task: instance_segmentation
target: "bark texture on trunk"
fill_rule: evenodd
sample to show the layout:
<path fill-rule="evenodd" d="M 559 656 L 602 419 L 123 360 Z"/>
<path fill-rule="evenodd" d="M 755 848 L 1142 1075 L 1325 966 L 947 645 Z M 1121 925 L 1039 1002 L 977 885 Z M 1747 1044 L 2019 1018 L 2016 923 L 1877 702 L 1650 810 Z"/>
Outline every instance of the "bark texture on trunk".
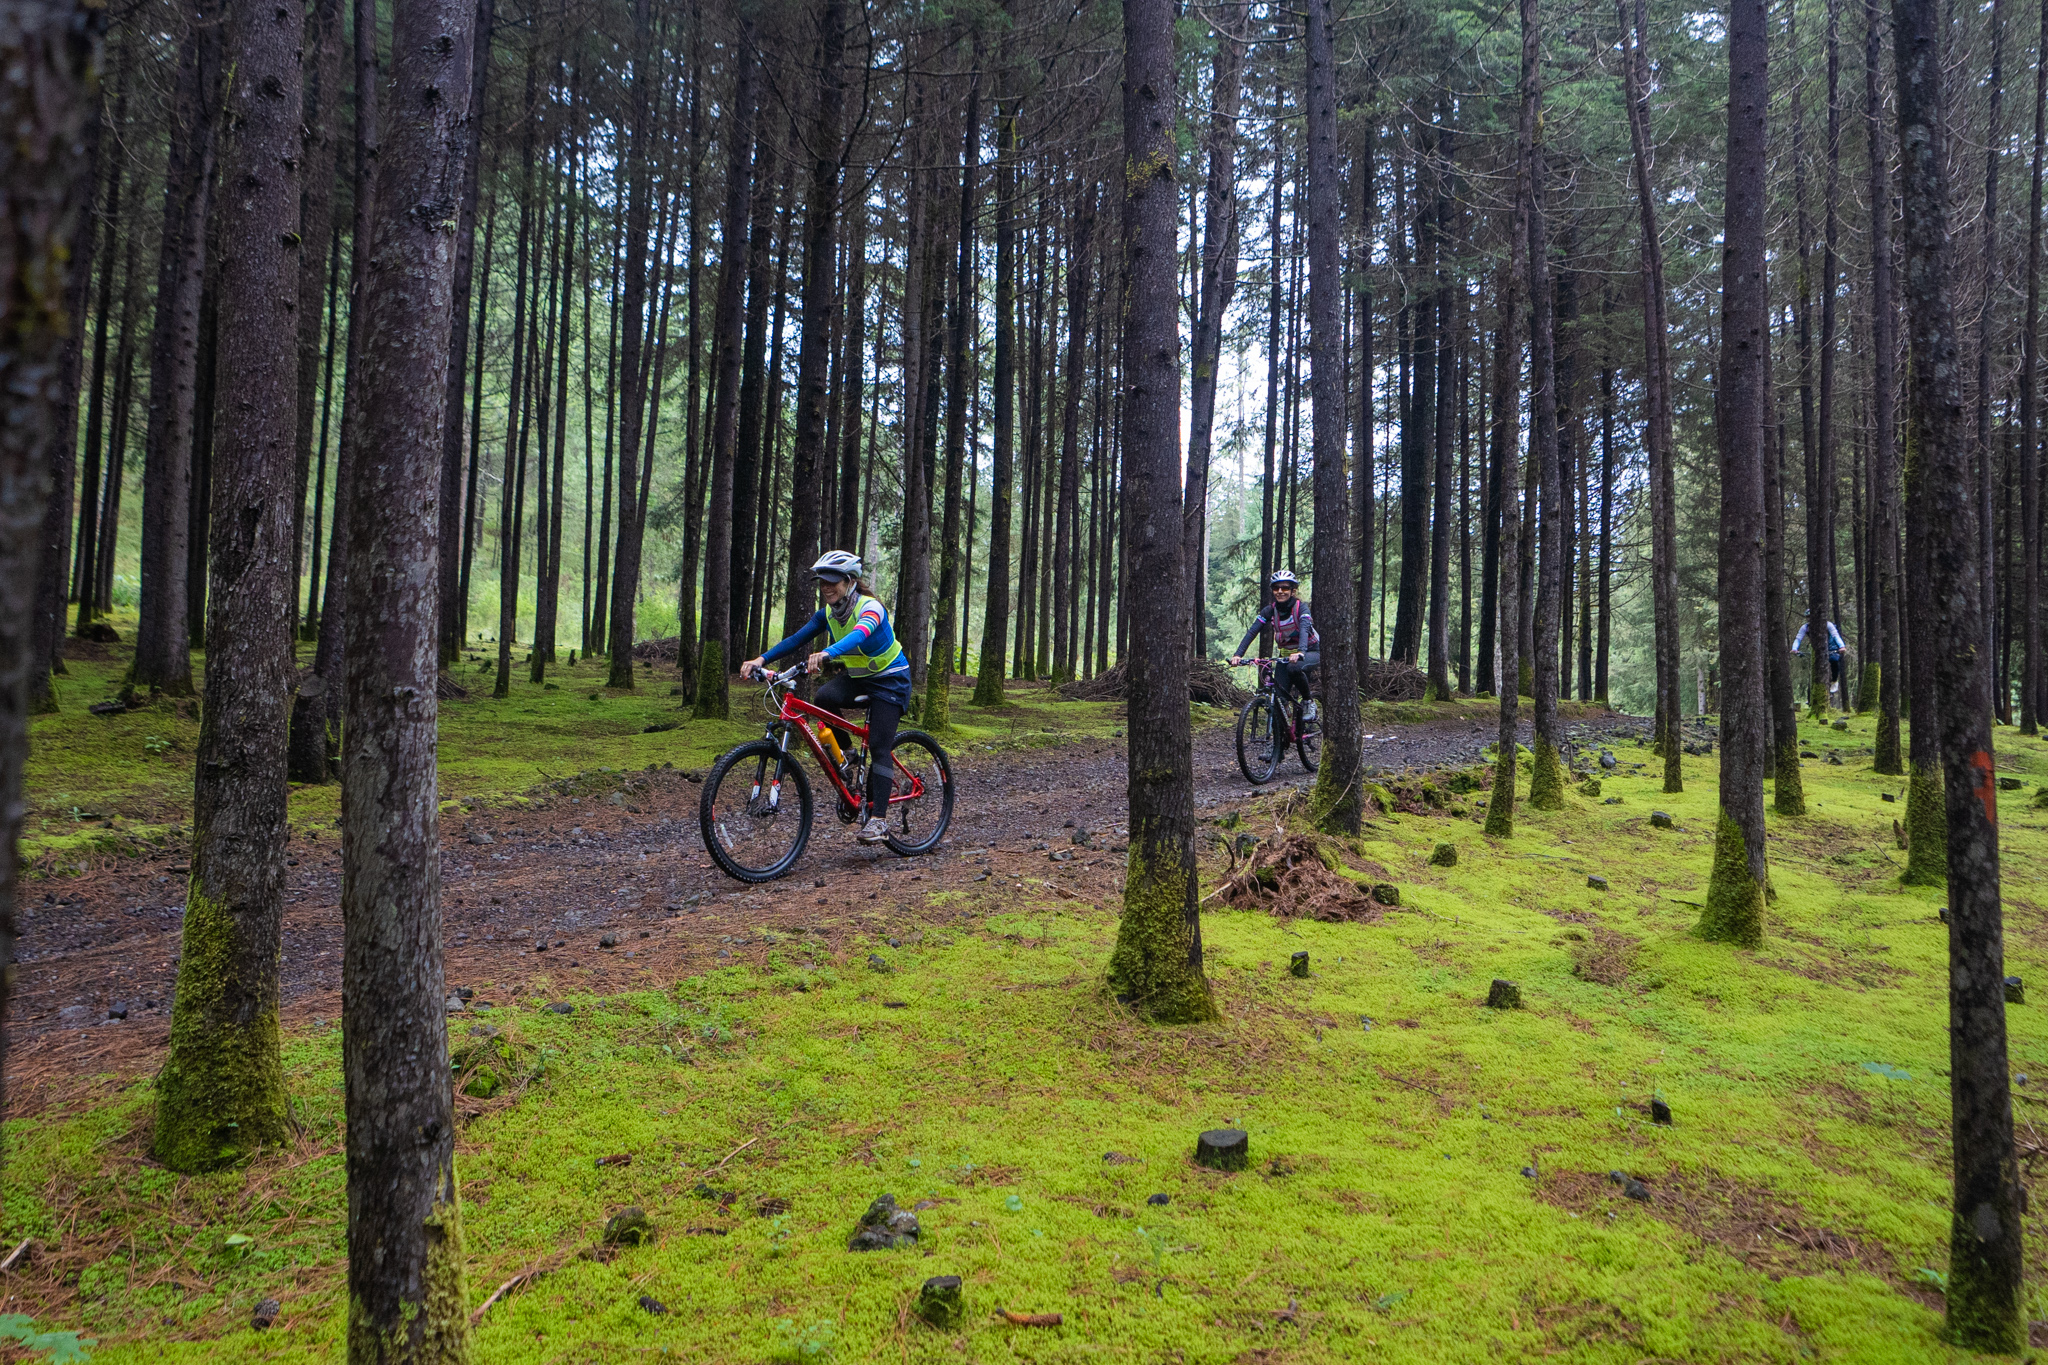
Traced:
<path fill-rule="evenodd" d="M 1757 531 L 1764 526 L 1764 437 L 1769 396 L 1767 282 L 1765 272 L 1767 54 L 1765 0 L 1734 0 L 1730 21 L 1727 184 L 1723 244 L 1721 341 L 1715 421 L 1721 479 L 1718 590 L 1722 684 L 1719 809 L 1714 860 L 1699 929 L 1702 937 L 1753 947 L 1761 942 L 1766 883 L 1763 783 L 1769 748 L 1770 715 L 1765 696 L 1763 554 Z"/>
<path fill-rule="evenodd" d="M 1331 0 L 1309 0 L 1306 24 L 1309 323 L 1310 331 L 1314 507 L 1316 520 L 1314 578 L 1323 604 L 1316 624 L 1322 637 L 1322 754 L 1311 806 L 1319 827 L 1332 834 L 1356 835 L 1361 823 L 1364 784 L 1357 662 L 1350 582 L 1351 552 L 1349 533 L 1350 491 L 1346 477 L 1344 439 L 1347 412 L 1339 250 L 1339 216 L 1342 188 L 1338 174 L 1334 44 Z"/>
<path fill-rule="evenodd" d="M 1499 670 L 1499 704 L 1494 773 L 1485 825 L 1488 836 L 1502 839 L 1513 834 L 1516 779 L 1519 768 L 1518 606 L 1521 516 L 1516 497 L 1522 480 L 1519 465 L 1519 405 L 1514 399 L 1521 373 L 1521 284 L 1525 277 L 1530 213 L 1530 173 L 1541 94 L 1532 78 L 1538 53 L 1533 30 L 1535 0 L 1524 0 L 1522 15 L 1524 48 L 1509 262 L 1499 288 L 1499 342 L 1496 354 L 1493 454 L 1499 536 L 1497 586 Z"/>
<path fill-rule="evenodd" d="M 973 705 L 996 706 L 1004 702 L 1007 671 L 1006 638 L 1009 632 L 1012 494 L 1014 479 L 1016 365 L 1016 290 L 1017 102 L 998 93 L 995 237 L 992 470 L 984 620 Z M 1024 531 L 1025 547 L 1020 576 L 1017 663 L 1020 677 L 1034 677 L 1029 641 L 1030 591 L 1036 556 L 1031 552 L 1035 518 L 1027 514 Z M 1007 46 L 998 88 L 1009 79 Z M 1027 506 L 1035 509 L 1032 480 L 1027 477 Z"/>
<path fill-rule="evenodd" d="M 214 162 L 213 92 L 218 61 L 218 12 L 196 0 L 182 16 L 187 28 L 181 39 L 165 176 L 144 462 L 139 616 L 129 686 L 181 697 L 192 695 L 187 583 L 193 436 L 201 294 Z"/>
<path fill-rule="evenodd" d="M 2023 574 L 2022 595 L 2023 662 L 2021 680 L 2021 732 L 2030 735 L 2039 733 L 2043 681 L 2041 612 L 2042 546 L 2039 425 L 2040 325 L 2044 152 L 2048 152 L 2048 6 L 2041 6 L 2041 32 L 2037 48 L 2033 147 L 2030 177 L 2025 319 L 2020 338 L 2021 509 Z"/>
<path fill-rule="evenodd" d="M 715 401 L 709 440 L 709 501 L 705 518 L 702 632 L 694 712 L 699 719 L 724 719 L 730 715 L 729 649 L 731 645 L 730 572 L 735 484 L 735 443 L 740 372 L 742 292 L 748 264 L 747 217 L 751 193 L 749 170 L 755 99 L 751 32 L 744 26 L 732 60 L 737 68 L 728 140 L 726 197 L 721 226 L 721 264 L 714 307 L 713 336 Z"/>
<path fill-rule="evenodd" d="M 295 6 L 240 6 L 230 10 L 226 42 L 232 70 L 225 110 L 234 132 L 224 160 L 220 227 L 240 247 L 221 294 L 220 361 L 236 383 L 217 420 L 210 520 L 208 662 L 194 782 L 194 834 L 169 1051 L 157 1084 L 152 1153 L 168 1167 L 189 1172 L 221 1166 L 289 1135 L 278 1018 L 287 806 L 284 758 L 289 715 L 294 552 L 290 493 L 295 486 L 301 238 L 302 10 Z"/>
<path fill-rule="evenodd" d="M 86 136 L 93 109 L 105 10 L 51 0 L 0 7 L 0 62 L 11 75 L 0 87 L 0 118 L 10 135 L 0 142 L 0 339 L 0 545 L 0 962 L 12 963 L 20 882 L 18 846 L 27 807 L 24 777 L 29 741 L 29 672 L 39 664 L 29 647 L 44 521 L 51 489 L 52 447 L 73 437 L 64 420 L 67 358 L 74 327 L 64 308 L 69 271 L 47 274 L 50 265 L 64 261 L 91 192 Z M 4 1027 L 13 972 L 0 973 L 0 1027 Z"/>
<path fill-rule="evenodd" d="M 458 661 L 464 640 L 462 536 L 468 503 L 464 495 L 465 393 L 469 353 L 470 307 L 481 166 L 482 138 L 496 0 L 475 0 L 471 81 L 465 130 L 464 171 L 456 221 L 453 290 L 448 343 L 450 356 L 446 378 L 441 480 L 439 485 L 438 652 L 443 666 Z M 475 363 L 481 371 L 483 360 L 480 347 Z"/>
<path fill-rule="evenodd" d="M 1123 496 L 1128 562 L 1126 609 L 1132 618 L 1128 692 L 1129 847 L 1123 906 L 1108 975 L 1119 995 L 1156 1021 L 1179 1023 L 1213 1020 L 1217 1014 L 1203 970 L 1195 855 L 1179 468 L 1180 355 L 1176 277 L 1176 183 L 1173 134 L 1176 86 L 1172 0 L 1123 0 L 1125 31 L 1123 237 L 1127 282 L 1124 301 Z"/>
<path fill-rule="evenodd" d="M 1942 62 L 1944 11 L 1930 0 L 1894 0 L 1893 14 L 1905 234 L 1905 288 L 1909 327 L 1909 446 L 1912 462 L 1924 470 L 1923 491 L 1906 502 L 1908 521 L 1923 523 L 1929 578 L 1926 657 L 1934 676 L 1937 714 L 1913 713 L 1913 730 L 1937 730 L 1945 794 L 1949 899 L 1949 978 L 1953 1193 L 1946 1313 L 1948 1339 L 1967 1350 L 2017 1355 L 2027 1344 L 2022 1245 L 2023 1196 L 2014 1144 L 2008 1065 L 1996 787 L 1990 709 L 1990 654 L 1984 647 L 1980 529 L 1963 415 L 1960 348 L 1952 303 Z"/>
<path fill-rule="evenodd" d="M 365 436 L 348 507 L 356 564 L 348 584 L 343 780 L 344 1072 L 346 1087 L 349 1272 L 348 1354 L 351 1365 L 451 1365 L 468 1360 L 468 1310 L 454 1154 L 455 1126 L 444 1004 L 435 746 L 441 461 L 455 254 L 454 236 L 444 228 L 461 193 L 470 102 L 475 0 L 397 0 L 393 15 L 392 73 L 359 374 L 367 396 Z"/>
<path fill-rule="evenodd" d="M 620 465 L 616 559 L 610 589 L 608 620 L 609 687 L 632 689 L 634 685 L 633 642 L 644 514 L 634 467 L 643 435 L 648 369 L 642 353 L 649 271 L 647 265 L 651 189 L 650 146 L 654 136 L 652 77 L 655 57 L 651 0 L 634 0 L 630 138 L 626 166 L 625 259 L 622 286 Z"/>
<path fill-rule="evenodd" d="M 1900 735 L 1902 652 L 1898 627 L 1900 588 L 1898 545 L 1895 383 L 1895 311 L 1891 237 L 1892 196 L 1880 74 L 1882 42 L 1878 0 L 1865 0 L 1865 115 L 1870 210 L 1870 346 L 1873 375 L 1871 442 L 1868 459 L 1871 514 L 1866 539 L 1872 600 L 1864 635 L 1876 634 L 1876 649 L 1863 642 L 1867 682 L 1871 663 L 1877 664 L 1878 710 L 1873 767 L 1880 774 L 1901 775 L 1905 772 Z M 1868 698 L 1859 694 L 1859 707 L 1867 710 Z"/>
<path fill-rule="evenodd" d="M 1531 534 L 1531 520 L 1541 515 L 1540 553 L 1529 587 L 1535 599 L 1529 648 L 1534 709 L 1533 768 L 1528 804 L 1534 809 L 1560 809 L 1564 802 L 1564 777 L 1561 754 L 1562 729 L 1558 713 L 1560 601 L 1564 585 L 1563 505 L 1559 453 L 1559 395 L 1556 360 L 1555 299 L 1551 282 L 1546 215 L 1547 156 L 1543 143 L 1542 35 L 1535 0 L 1522 0 L 1522 47 L 1523 119 L 1531 128 L 1525 174 L 1527 178 L 1528 290 L 1532 306 L 1530 396 L 1531 430 L 1529 479 L 1535 493 L 1525 511 L 1524 539 Z"/>

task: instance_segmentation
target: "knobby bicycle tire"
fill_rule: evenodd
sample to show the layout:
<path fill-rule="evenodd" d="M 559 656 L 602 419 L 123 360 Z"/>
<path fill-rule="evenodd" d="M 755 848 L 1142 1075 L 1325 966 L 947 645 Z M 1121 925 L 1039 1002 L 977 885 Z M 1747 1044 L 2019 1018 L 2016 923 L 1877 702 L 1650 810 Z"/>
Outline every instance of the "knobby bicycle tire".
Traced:
<path fill-rule="evenodd" d="M 737 746 L 716 760 L 705 780 L 699 806 L 700 830 L 705 848 L 722 871 L 739 881 L 751 883 L 769 882 L 786 874 L 802 856 L 812 828 L 814 809 L 809 780 L 797 756 L 787 753 L 770 740 L 760 739 Z M 787 814 L 787 787 L 793 783 L 797 799 L 796 828 L 787 849 L 760 863 L 744 861 L 735 854 L 750 841 L 740 828 L 722 829 L 717 807 L 720 791 L 729 778 L 754 787 L 771 775 L 778 776 L 783 784 L 772 805 L 756 805 L 764 798 L 760 791 L 751 792 L 744 806 L 726 811 L 726 822 L 742 815 L 752 819 L 781 821 Z M 771 839 L 764 852 L 774 852 L 777 840 Z"/>
<path fill-rule="evenodd" d="M 1261 786 L 1272 778 L 1278 766 L 1278 757 L 1272 753 L 1273 722 L 1275 707 L 1271 697 L 1257 694 L 1241 708 L 1236 725 L 1236 751 L 1238 763 L 1247 780 Z M 1260 716 L 1265 717 L 1262 734 L 1258 722 Z"/>
<path fill-rule="evenodd" d="M 892 831 L 885 844 L 900 856 L 918 856 L 936 847 L 949 828 L 955 796 L 948 756 L 932 735 L 916 730 L 903 730 L 898 733 L 891 751 L 892 775 L 899 785 L 905 780 L 892 766 L 901 753 L 903 766 L 922 779 L 926 794 L 918 801 L 892 802 L 886 817 Z M 914 757 L 903 753 L 906 749 L 926 751 Z M 937 790 L 932 790 L 936 776 Z"/>

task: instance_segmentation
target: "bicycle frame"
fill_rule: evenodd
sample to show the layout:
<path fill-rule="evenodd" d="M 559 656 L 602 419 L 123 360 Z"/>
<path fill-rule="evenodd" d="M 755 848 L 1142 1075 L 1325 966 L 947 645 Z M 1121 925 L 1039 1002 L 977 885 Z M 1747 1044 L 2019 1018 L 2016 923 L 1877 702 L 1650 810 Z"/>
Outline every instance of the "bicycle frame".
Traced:
<path fill-rule="evenodd" d="M 869 732 L 866 726 L 856 724 L 796 697 L 789 681 L 807 671 L 801 663 L 787 672 L 769 676 L 770 695 L 779 698 L 778 712 L 764 733 L 764 737 L 775 741 L 786 751 L 790 729 L 802 734 L 814 758 L 843 801 L 856 808 L 865 801 L 865 793 L 857 794 L 847 788 L 837 766 L 831 761 L 813 724 L 825 725 L 853 737 L 865 746 Z M 896 769 L 890 804 L 919 799 L 926 793 L 920 778 L 891 755 L 890 760 Z"/>

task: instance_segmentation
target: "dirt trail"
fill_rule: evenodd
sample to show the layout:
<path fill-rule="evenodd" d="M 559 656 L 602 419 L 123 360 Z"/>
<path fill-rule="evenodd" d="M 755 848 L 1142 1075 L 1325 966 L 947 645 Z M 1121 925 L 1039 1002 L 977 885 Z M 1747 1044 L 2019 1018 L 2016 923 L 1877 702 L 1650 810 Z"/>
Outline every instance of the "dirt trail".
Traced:
<path fill-rule="evenodd" d="M 776 936 L 811 933 L 859 969 L 853 936 L 916 932 L 921 923 L 1004 908 L 1018 890 L 1100 902 L 1118 892 L 1123 866 L 1126 753 L 1115 740 L 1080 740 L 1046 748 L 955 754 L 956 814 L 946 842 L 931 856 L 909 860 L 857 845 L 822 801 L 809 850 L 793 875 L 767 886 L 739 887 L 712 867 L 697 837 L 698 783 L 676 769 L 621 774 L 616 797 L 551 798 L 547 807 L 443 818 L 443 901 L 448 986 L 474 988 L 472 1008 L 524 998 L 636 988 L 739 960 L 762 960 Z M 26 886 L 7 1062 L 10 1114 L 33 1108 L 83 1074 L 132 1074 L 151 1065 L 167 1039 L 186 867 L 183 857 L 122 865 Z M 330 830 L 290 845 L 282 984 L 286 1021 L 332 1020 L 340 1011 L 341 940 L 338 831 Z M 1477 762 L 1495 729 L 1461 717 L 1432 724 L 1368 729 L 1367 763 L 1382 772 Z M 1194 747 L 1197 813 L 1245 800 L 1254 790 L 1237 769 L 1230 727 L 1199 731 Z M 1617 714 L 1572 722 L 1589 737 L 1633 738 L 1646 722 Z M 1291 754 L 1266 791 L 1306 788 L 1312 780 Z M 926 892 L 964 891 L 966 908 L 929 909 Z"/>

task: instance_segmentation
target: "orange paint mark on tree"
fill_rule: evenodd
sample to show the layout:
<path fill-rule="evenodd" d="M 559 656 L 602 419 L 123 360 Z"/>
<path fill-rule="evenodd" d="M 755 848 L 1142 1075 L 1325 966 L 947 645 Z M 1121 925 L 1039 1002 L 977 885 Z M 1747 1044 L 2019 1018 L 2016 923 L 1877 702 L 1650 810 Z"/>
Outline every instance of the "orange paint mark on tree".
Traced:
<path fill-rule="evenodd" d="M 1997 815 L 1996 784 L 1993 767 L 1993 760 L 1988 752 L 1980 750 L 1971 755 L 1970 763 L 1978 775 L 1975 784 L 1976 793 L 1985 810 L 1987 821 L 1993 826 L 1997 826 Z"/>

